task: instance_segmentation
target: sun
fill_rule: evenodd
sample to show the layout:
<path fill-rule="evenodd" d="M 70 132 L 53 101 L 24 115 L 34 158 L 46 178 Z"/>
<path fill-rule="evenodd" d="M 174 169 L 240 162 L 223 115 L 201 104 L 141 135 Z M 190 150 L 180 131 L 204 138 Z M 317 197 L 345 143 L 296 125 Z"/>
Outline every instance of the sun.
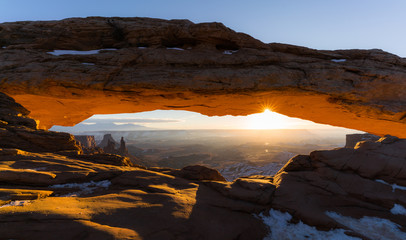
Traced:
<path fill-rule="evenodd" d="M 262 113 L 254 114 L 248 116 L 248 124 L 247 128 L 250 129 L 281 129 L 286 128 L 288 124 L 287 125 L 286 117 L 280 114 L 273 112 L 268 109 L 265 109 Z"/>

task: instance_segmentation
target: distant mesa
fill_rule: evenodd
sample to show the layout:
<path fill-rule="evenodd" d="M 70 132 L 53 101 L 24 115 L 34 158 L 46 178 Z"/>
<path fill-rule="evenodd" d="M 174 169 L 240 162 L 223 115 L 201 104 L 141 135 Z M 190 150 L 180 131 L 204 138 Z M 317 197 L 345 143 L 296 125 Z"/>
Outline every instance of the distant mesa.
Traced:
<path fill-rule="evenodd" d="M 94 136 L 84 135 L 76 135 L 74 136 L 78 144 L 79 145 L 80 145 L 84 154 L 89 154 L 104 153 L 103 149 L 97 146 L 96 143 Z"/>
<path fill-rule="evenodd" d="M 111 134 L 105 134 L 101 142 L 98 146 L 98 147 L 102 148 L 105 153 L 115 154 L 129 157 L 130 155 L 126 146 L 126 144 L 123 137 L 121 137 L 120 143 L 118 148 L 115 147 L 119 144 L 114 140 L 114 139 Z"/>
<path fill-rule="evenodd" d="M 75 135 L 75 139 L 81 144 L 82 148 L 95 148 L 97 146 L 96 143 L 94 136 L 82 135 Z"/>
<path fill-rule="evenodd" d="M 112 134 L 105 134 L 103 137 L 102 141 L 98 144 L 98 147 L 103 148 L 107 147 L 109 144 L 109 142 L 114 144 L 115 146 L 117 143 L 112 136 Z"/>
<path fill-rule="evenodd" d="M 114 139 L 111 134 L 105 134 L 102 140 L 99 145 L 96 145 L 95 137 L 94 136 L 84 135 L 75 135 L 76 140 L 83 150 L 84 154 L 105 153 L 120 155 L 126 157 L 130 157 L 133 161 L 135 157 L 131 156 L 128 151 L 125 141 L 123 137 L 121 137 L 120 144 L 117 143 Z"/>

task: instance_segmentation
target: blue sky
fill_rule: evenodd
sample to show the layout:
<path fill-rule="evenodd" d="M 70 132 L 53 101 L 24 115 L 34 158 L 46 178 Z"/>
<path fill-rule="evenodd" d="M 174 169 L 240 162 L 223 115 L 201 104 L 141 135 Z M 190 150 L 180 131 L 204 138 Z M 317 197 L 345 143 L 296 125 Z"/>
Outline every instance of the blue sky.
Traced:
<path fill-rule="evenodd" d="M 246 33 L 264 42 L 278 42 L 304 46 L 317 49 L 344 49 L 359 48 L 364 49 L 379 48 L 406 58 L 406 33 L 404 29 L 406 25 L 406 0 L 259 0 L 255 1 L 237 0 L 207 1 L 197 0 L 120 0 L 71 0 L 67 1 L 47 0 L 0 0 L 0 22 L 31 20 L 56 20 L 71 17 L 102 16 L 141 17 L 151 17 L 167 19 L 189 19 L 194 22 L 220 22 L 237 31 Z M 214 118 L 204 118 L 203 116 L 190 113 L 178 113 L 158 111 L 153 113 L 145 113 L 130 116 L 130 118 L 150 118 L 151 114 L 155 118 L 170 119 L 180 119 L 184 127 L 190 123 L 186 119 L 194 119 L 193 121 L 217 126 L 234 125 L 240 121 L 231 117 L 222 120 Z"/>

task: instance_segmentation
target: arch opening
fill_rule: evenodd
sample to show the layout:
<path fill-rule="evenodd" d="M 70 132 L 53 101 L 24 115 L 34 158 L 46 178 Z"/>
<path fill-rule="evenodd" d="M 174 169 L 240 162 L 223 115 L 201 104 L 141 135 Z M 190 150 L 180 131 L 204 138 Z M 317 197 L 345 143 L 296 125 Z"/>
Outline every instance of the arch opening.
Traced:
<path fill-rule="evenodd" d="M 51 130 L 68 132 L 76 136 L 77 140 L 94 138 L 94 145 L 107 152 L 130 157 L 135 163 L 149 167 L 182 168 L 188 165 L 198 164 L 217 169 L 227 180 L 231 181 L 241 176 L 258 175 L 273 175 L 292 157 L 302 154 L 307 154 L 316 149 L 330 149 L 338 147 L 344 147 L 346 134 L 360 133 L 360 131 L 319 124 L 296 118 L 292 118 L 273 112 L 268 108 L 264 108 L 263 112 L 246 116 L 234 116 L 210 117 L 194 112 L 179 110 L 159 110 L 130 114 L 119 114 L 95 115 L 72 127 L 54 126 Z M 114 143 L 107 147 L 109 141 Z"/>

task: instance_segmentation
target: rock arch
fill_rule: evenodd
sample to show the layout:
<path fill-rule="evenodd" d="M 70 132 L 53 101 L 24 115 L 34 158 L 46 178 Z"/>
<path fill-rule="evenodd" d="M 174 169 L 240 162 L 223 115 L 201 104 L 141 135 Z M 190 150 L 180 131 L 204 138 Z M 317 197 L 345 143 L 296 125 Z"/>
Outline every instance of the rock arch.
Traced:
<path fill-rule="evenodd" d="M 389 134 L 406 138 L 406 59 L 378 50 L 346 50 L 324 51 L 283 44 L 265 44 L 243 33 L 237 33 L 219 23 L 207 23 L 195 24 L 186 20 L 166 20 L 143 18 L 110 18 L 92 17 L 83 19 L 75 18 L 58 21 L 0 23 L 0 91 L 10 95 L 30 111 L 32 117 L 39 120 L 42 127 L 49 128 L 53 125 L 73 125 L 95 114 L 133 112 L 161 109 L 178 109 L 194 111 L 209 115 L 245 115 L 262 111 L 265 106 L 283 114 L 317 122 L 361 130 L 380 135 Z M 120 37 L 116 37 L 118 27 L 120 31 Z M 70 50 L 64 54 L 57 50 Z"/>

